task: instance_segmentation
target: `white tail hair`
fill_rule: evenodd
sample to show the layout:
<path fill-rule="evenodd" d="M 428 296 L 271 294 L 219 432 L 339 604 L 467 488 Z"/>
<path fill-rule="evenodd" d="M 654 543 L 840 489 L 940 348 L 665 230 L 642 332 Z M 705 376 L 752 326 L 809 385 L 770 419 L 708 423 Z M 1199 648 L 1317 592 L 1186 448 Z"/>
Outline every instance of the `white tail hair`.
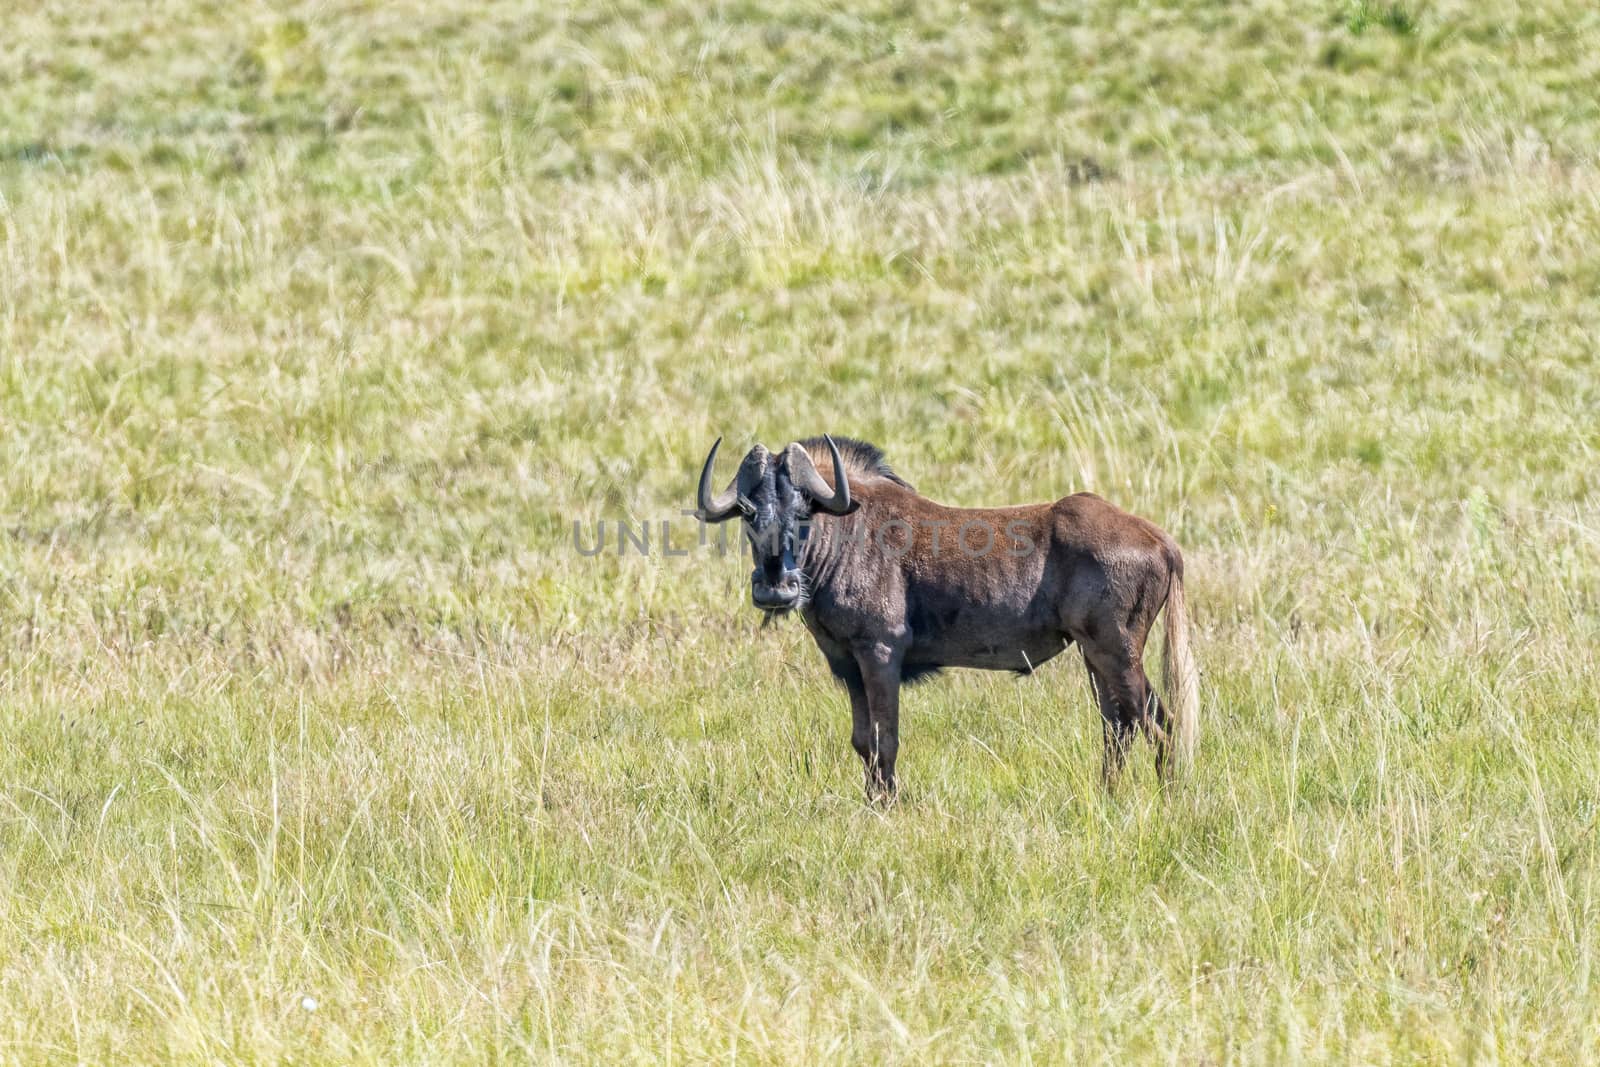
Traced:
<path fill-rule="evenodd" d="M 1181 571 L 1175 568 L 1170 574 L 1168 595 L 1165 606 L 1163 681 L 1173 728 L 1175 733 L 1177 766 L 1183 772 L 1193 767 L 1199 725 L 1198 672 L 1190 649 L 1188 619 Z"/>

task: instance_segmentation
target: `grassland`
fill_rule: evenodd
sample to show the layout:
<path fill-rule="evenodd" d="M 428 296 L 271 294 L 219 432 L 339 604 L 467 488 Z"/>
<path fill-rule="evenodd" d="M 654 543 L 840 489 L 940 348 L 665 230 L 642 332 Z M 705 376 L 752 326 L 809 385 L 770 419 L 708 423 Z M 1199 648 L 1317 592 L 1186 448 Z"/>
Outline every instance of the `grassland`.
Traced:
<path fill-rule="evenodd" d="M 1589 3 L 1241 4 L 749 3 L 92 3 L 11 5 L 0 53 L 0 1063 L 762 1062 L 1575 1063 L 1600 1059 L 1600 842 L 1600 366 L 1600 17 Z M 956 675 L 908 696 L 898 808 L 864 805 L 843 702 L 799 625 L 758 628 L 736 559 L 577 554 L 572 524 L 673 519 L 714 436 L 773 445 L 825 429 L 873 439 L 920 489 L 952 504 L 1036 500 L 1091 488 L 1167 527 L 1186 548 L 1205 716 L 1197 774 L 1166 797 L 1144 772 L 1112 799 L 1098 790 L 1098 723 L 1080 667 L 1064 658 L 1032 678 Z"/>

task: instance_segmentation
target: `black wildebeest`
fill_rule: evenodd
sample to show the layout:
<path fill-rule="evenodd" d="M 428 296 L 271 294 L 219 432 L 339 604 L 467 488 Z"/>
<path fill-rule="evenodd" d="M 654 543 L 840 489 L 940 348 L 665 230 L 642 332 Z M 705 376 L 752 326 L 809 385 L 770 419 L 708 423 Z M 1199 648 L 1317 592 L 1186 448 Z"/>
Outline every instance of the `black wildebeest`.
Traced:
<path fill-rule="evenodd" d="M 698 517 L 711 524 L 741 517 L 756 565 L 751 576 L 753 604 L 772 615 L 797 610 L 851 701 L 853 746 L 865 764 L 869 796 L 894 796 L 900 686 L 947 666 L 1028 672 L 1077 642 L 1102 711 L 1105 781 L 1115 782 L 1136 726 L 1155 743 L 1157 773 L 1168 778 L 1174 761 L 1192 760 L 1198 716 L 1195 670 L 1188 643 L 1181 553 L 1166 532 L 1088 492 L 1051 503 L 997 508 L 952 508 L 927 500 L 891 469 L 873 444 L 825 436 L 792 443 L 776 456 L 758 444 L 745 456 L 733 480 L 720 495 L 712 492 L 713 466 L 721 439 L 711 447 L 698 483 Z M 1169 704 L 1155 695 L 1141 663 L 1147 634 L 1165 605 L 1164 682 Z M 818 470 L 831 463 L 831 482 Z"/>

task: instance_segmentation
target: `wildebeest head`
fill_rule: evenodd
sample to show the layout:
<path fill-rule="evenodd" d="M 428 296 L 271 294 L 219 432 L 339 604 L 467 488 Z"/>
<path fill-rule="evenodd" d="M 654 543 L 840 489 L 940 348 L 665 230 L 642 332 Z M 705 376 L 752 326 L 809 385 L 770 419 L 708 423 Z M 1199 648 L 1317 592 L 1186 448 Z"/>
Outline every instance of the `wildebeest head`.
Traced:
<path fill-rule="evenodd" d="M 752 602 L 768 613 L 783 613 L 798 607 L 804 600 L 804 578 L 798 561 L 810 518 L 819 511 L 841 515 L 854 510 L 843 460 L 831 437 L 827 441 L 833 464 L 834 484 L 831 488 L 818 472 L 810 455 L 799 443 L 792 443 L 775 456 L 758 443 L 745 456 L 734 478 L 720 495 L 712 496 L 713 465 L 722 439 L 717 439 L 705 462 L 698 486 L 698 516 L 704 522 L 717 523 L 741 516 L 755 563 L 751 576 Z"/>

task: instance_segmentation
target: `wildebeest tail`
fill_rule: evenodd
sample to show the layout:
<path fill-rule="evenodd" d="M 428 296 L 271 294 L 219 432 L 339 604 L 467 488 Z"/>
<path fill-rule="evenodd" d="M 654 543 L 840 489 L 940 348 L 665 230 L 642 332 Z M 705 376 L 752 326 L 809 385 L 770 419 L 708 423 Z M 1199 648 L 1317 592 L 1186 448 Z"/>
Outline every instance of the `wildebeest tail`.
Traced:
<path fill-rule="evenodd" d="M 1176 743 L 1177 766 L 1185 771 L 1193 766 L 1198 733 L 1198 675 L 1191 649 L 1181 564 L 1171 569 L 1169 576 L 1169 589 L 1165 607 L 1163 682 Z"/>

